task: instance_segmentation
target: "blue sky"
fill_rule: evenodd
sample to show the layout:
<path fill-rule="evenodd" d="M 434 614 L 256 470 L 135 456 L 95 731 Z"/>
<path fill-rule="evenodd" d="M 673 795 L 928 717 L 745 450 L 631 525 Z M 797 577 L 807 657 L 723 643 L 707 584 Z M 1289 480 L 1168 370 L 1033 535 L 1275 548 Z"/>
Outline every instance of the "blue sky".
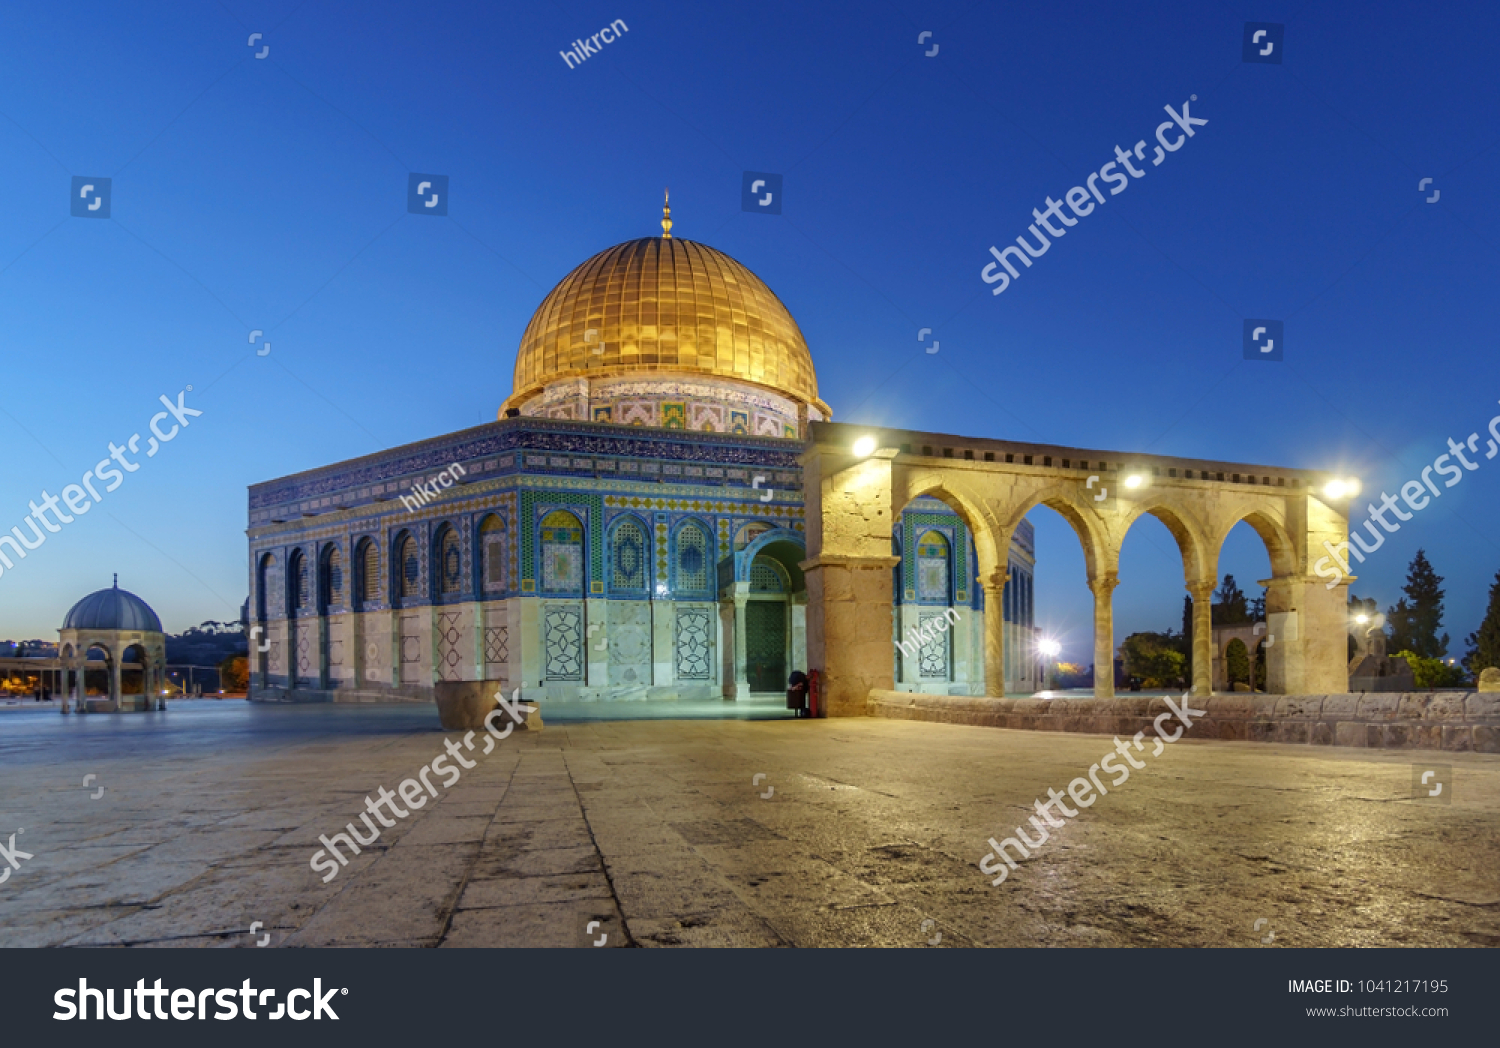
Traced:
<path fill-rule="evenodd" d="M 811 345 L 823 395 L 841 420 L 1050 443 L 1356 472 L 1371 494 L 1395 488 L 1500 411 L 1495 279 L 1500 266 L 1500 207 L 1489 190 L 1500 151 L 1489 58 L 1500 10 L 1378 3 L 928 4 L 369 4 L 291 3 L 35 4 L 9 11 L 0 81 L 0 352 L 9 381 L 0 416 L 0 527 L 19 523 L 28 501 L 76 480 L 180 391 L 204 414 L 94 509 L 0 578 L 0 636 L 53 637 L 66 607 L 115 573 L 161 612 L 169 630 L 236 615 L 246 592 L 246 485 L 490 420 L 509 390 L 516 345 L 539 299 L 575 264 L 612 243 L 656 232 L 662 186 L 671 185 L 676 234 L 715 245 L 752 267 L 791 308 Z M 1354 591 L 1390 605 L 1418 546 L 1448 580 L 1447 630 L 1458 640 L 1477 626 L 1500 555 L 1500 460 L 1485 464 L 1407 524 L 1363 567 Z M 1015 239 L 1041 208 L 1153 130 L 1192 95 L 1197 135 L 1074 228 L 997 298 L 979 278 L 991 245 Z M 1117 634 L 1180 623 L 1181 565 L 1166 529 L 1148 519 L 1127 539 L 1116 598 Z M 1086 658 L 1091 608 L 1076 540 L 1055 514 L 1038 511 L 1038 618 Z M 449 218 L 407 215 L 404 198 L 410 171 L 450 176 Z M 741 213 L 740 180 L 747 169 L 785 176 L 782 216 Z M 1246 20 L 1285 24 L 1283 65 L 1241 63 L 1241 39 Z M 1284 362 L 1242 360 L 1243 319 L 1284 320 Z M 1222 567 L 1247 583 L 1269 570 L 1260 542 L 1242 525 L 1225 545 Z M 111 219 L 69 217 L 72 176 L 111 177 Z M 558 52 L 618 18 L 630 31 L 573 70 Z M 941 352 L 923 353 L 917 328 L 932 327 Z M 273 349 L 259 357 L 247 342 L 253 328 Z"/>

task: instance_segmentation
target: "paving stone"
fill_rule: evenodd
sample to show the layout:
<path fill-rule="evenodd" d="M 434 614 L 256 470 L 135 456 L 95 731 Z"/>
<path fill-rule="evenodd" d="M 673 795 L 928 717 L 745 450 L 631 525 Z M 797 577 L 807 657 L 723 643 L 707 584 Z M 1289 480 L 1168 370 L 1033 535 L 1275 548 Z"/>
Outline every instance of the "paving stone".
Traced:
<path fill-rule="evenodd" d="M 17 845 L 35 852 L 0 890 L 0 945 L 159 945 L 253 948 L 252 920 L 280 946 L 589 946 L 585 926 L 596 919 L 610 946 L 887 946 L 911 948 L 966 946 L 1261 946 L 1268 928 L 1276 946 L 1500 946 L 1500 754 L 1452 751 L 1439 756 L 1454 768 L 1447 804 L 1412 799 L 1413 761 L 1432 761 L 1428 752 L 1186 739 L 1173 745 L 1068 820 L 997 886 L 977 868 L 991 837 L 1011 836 L 1052 788 L 1063 790 L 1109 751 L 1109 737 L 868 718 L 834 721 L 599 720 L 580 727 L 550 713 L 548 732 L 513 736 L 428 804 L 387 828 L 328 883 L 308 865 L 322 835 L 341 832 L 383 784 L 391 790 L 443 750 L 429 707 L 234 707 L 186 703 L 156 731 L 103 736 L 53 714 L 9 713 L 0 746 L 0 821 L 26 830 Z M 89 773 L 107 788 L 98 802 L 80 784 Z"/>

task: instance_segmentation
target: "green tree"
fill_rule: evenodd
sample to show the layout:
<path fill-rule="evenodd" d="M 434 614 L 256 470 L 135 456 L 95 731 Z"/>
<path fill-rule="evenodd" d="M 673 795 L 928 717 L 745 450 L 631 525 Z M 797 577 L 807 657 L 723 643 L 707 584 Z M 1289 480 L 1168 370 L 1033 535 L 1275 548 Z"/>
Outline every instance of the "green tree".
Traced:
<path fill-rule="evenodd" d="M 1500 571 L 1497 571 L 1495 580 L 1490 589 L 1490 597 L 1486 614 L 1478 630 L 1468 636 L 1466 642 L 1471 650 L 1462 658 L 1463 665 L 1476 678 L 1485 668 L 1500 667 Z"/>
<path fill-rule="evenodd" d="M 1232 575 L 1226 575 L 1220 589 L 1213 595 L 1217 598 L 1214 619 L 1216 625 L 1241 625 L 1252 621 L 1246 596 L 1239 588 Z"/>
<path fill-rule="evenodd" d="M 1231 687 L 1237 682 L 1249 682 L 1249 663 L 1248 650 L 1244 642 L 1235 637 L 1226 647 L 1225 658 L 1227 682 Z"/>
<path fill-rule="evenodd" d="M 1439 638 L 1437 632 L 1442 623 L 1445 592 L 1442 587 L 1443 578 L 1436 573 L 1420 548 L 1409 566 L 1407 581 L 1403 589 L 1405 595 L 1387 614 L 1390 638 L 1389 647 L 1398 650 L 1415 652 L 1421 658 L 1440 659 L 1446 656 L 1449 637 L 1446 633 Z"/>
<path fill-rule="evenodd" d="M 1249 601 L 1249 614 L 1252 622 L 1259 622 L 1266 621 L 1266 607 L 1267 589 L 1262 587 L 1260 596 Z"/>
<path fill-rule="evenodd" d="M 1405 658 L 1412 669 L 1415 685 L 1423 689 L 1463 687 L 1469 681 L 1462 667 L 1449 664 L 1441 659 L 1422 657 L 1408 650 L 1398 652 L 1397 657 Z"/>
<path fill-rule="evenodd" d="M 1179 649 L 1181 639 L 1170 631 L 1166 633 L 1143 632 L 1129 635 L 1120 647 L 1127 675 L 1140 678 L 1146 687 L 1175 687 L 1178 681 L 1184 677 L 1187 660 Z"/>

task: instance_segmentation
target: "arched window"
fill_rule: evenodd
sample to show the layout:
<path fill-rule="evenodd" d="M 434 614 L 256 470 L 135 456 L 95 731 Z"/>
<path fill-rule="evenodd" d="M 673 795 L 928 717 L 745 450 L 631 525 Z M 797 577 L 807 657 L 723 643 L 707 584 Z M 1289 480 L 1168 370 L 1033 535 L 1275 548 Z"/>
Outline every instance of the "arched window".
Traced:
<path fill-rule="evenodd" d="M 936 531 L 927 531 L 918 538 L 917 563 L 918 585 L 917 599 L 924 603 L 950 604 L 951 599 L 951 560 L 949 543 L 943 535 Z"/>
<path fill-rule="evenodd" d="M 296 550 L 291 557 L 289 567 L 289 579 L 291 586 L 292 607 L 294 611 L 299 611 L 309 606 L 310 600 L 310 579 L 306 558 L 301 550 Z"/>
<path fill-rule="evenodd" d="M 408 533 L 402 536 L 396 547 L 395 568 L 395 594 L 400 600 L 420 597 L 420 563 L 417 543 L 413 536 Z"/>
<path fill-rule="evenodd" d="M 567 511 L 555 510 L 542 520 L 539 532 L 541 590 L 548 593 L 575 595 L 583 592 L 583 528 L 577 517 Z"/>
<path fill-rule="evenodd" d="M 268 619 L 268 608 L 274 606 L 271 590 L 274 584 L 274 569 L 275 559 L 273 554 L 267 553 L 260 558 L 258 571 L 256 604 L 257 608 L 257 620 L 263 622 Z"/>
<path fill-rule="evenodd" d="M 786 593 L 789 588 L 789 580 L 783 567 L 771 557 L 759 554 L 752 563 L 750 577 L 750 589 L 752 593 Z"/>
<path fill-rule="evenodd" d="M 609 551 L 610 555 L 610 589 L 612 593 L 640 596 L 645 595 L 647 588 L 648 544 L 645 530 L 637 520 L 626 518 L 617 522 L 610 533 Z"/>
<path fill-rule="evenodd" d="M 356 610 L 365 610 L 379 602 L 380 586 L 380 560 L 378 544 L 367 536 L 358 543 L 355 556 L 356 572 L 356 583 L 355 592 Z"/>
<path fill-rule="evenodd" d="M 711 560 L 709 552 L 712 547 L 707 531 L 694 521 L 681 526 L 676 535 L 673 564 L 675 569 L 675 591 L 680 594 L 707 594 L 711 592 L 710 569 Z"/>
<path fill-rule="evenodd" d="M 450 595 L 460 593 L 462 589 L 462 560 L 461 545 L 458 533 L 452 526 L 445 524 L 440 530 L 434 546 L 436 556 L 438 592 L 443 595 Z"/>
<path fill-rule="evenodd" d="M 344 577 L 341 552 L 337 545 L 328 545 L 323 556 L 321 586 L 321 611 L 325 613 L 331 607 L 341 607 L 344 603 Z"/>
<path fill-rule="evenodd" d="M 499 515 L 493 513 L 486 516 L 480 525 L 479 538 L 481 569 L 481 588 L 487 592 L 503 592 L 506 577 L 507 535 L 505 523 Z"/>

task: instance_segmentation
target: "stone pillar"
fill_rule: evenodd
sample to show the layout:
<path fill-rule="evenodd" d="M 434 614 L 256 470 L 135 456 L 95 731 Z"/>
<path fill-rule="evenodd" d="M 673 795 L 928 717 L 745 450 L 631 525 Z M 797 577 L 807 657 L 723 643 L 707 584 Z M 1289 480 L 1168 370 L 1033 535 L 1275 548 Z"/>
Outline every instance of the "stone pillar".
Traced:
<path fill-rule="evenodd" d="M 794 670 L 806 671 L 807 665 L 806 626 L 807 594 L 804 590 L 790 596 L 789 604 L 790 628 L 791 635 L 788 653 L 788 663 L 789 671 Z"/>
<path fill-rule="evenodd" d="M 735 698 L 735 673 L 734 668 L 736 621 L 736 607 L 732 601 L 721 599 L 718 603 L 718 643 L 716 649 L 717 667 L 715 679 L 719 686 L 721 697 L 727 700 Z"/>
<path fill-rule="evenodd" d="M 1331 589 L 1318 577 L 1287 576 L 1269 580 L 1267 596 L 1267 692 L 1287 694 L 1342 694 L 1348 692 L 1347 623 L 1347 579 Z"/>
<path fill-rule="evenodd" d="M 1002 699 L 1005 695 L 1005 636 L 1004 595 L 1008 574 L 1007 570 L 997 570 L 982 582 L 984 597 L 984 695 Z"/>
<path fill-rule="evenodd" d="M 119 652 L 115 652 L 111 661 L 110 678 L 110 691 L 109 700 L 115 704 L 115 709 L 119 711 L 123 696 L 122 685 L 122 665 L 123 657 Z"/>
<path fill-rule="evenodd" d="M 751 696 L 748 679 L 747 638 L 746 612 L 748 583 L 735 583 L 734 607 L 734 652 L 733 656 L 734 674 L 733 697 L 737 699 L 747 699 Z"/>
<path fill-rule="evenodd" d="M 823 556 L 803 563 L 808 591 L 808 665 L 822 674 L 822 709 L 825 716 L 864 716 L 871 689 L 892 690 L 894 659 L 890 625 L 893 611 L 889 571 L 900 561 L 895 557 L 841 557 Z"/>
<path fill-rule="evenodd" d="M 864 716 L 870 690 L 893 688 L 892 569 L 901 561 L 892 554 L 891 530 L 894 513 L 892 498 L 893 463 L 899 452 L 896 447 L 880 447 L 862 458 L 841 443 L 814 446 L 802 455 L 808 559 L 801 564 L 806 576 L 808 603 L 807 624 L 809 669 L 821 672 L 821 713 L 826 716 Z"/>
<path fill-rule="evenodd" d="M 1114 657 L 1112 607 L 1112 592 L 1120 582 L 1114 572 L 1088 579 L 1089 586 L 1094 595 L 1094 694 L 1096 698 L 1114 698 Z"/>
<path fill-rule="evenodd" d="M 1192 683 L 1192 697 L 1207 697 L 1213 693 L 1213 658 L 1211 613 L 1212 595 L 1216 584 L 1211 580 L 1195 582 L 1186 586 L 1193 599 L 1192 622 L 1192 656 L 1191 661 Z"/>

